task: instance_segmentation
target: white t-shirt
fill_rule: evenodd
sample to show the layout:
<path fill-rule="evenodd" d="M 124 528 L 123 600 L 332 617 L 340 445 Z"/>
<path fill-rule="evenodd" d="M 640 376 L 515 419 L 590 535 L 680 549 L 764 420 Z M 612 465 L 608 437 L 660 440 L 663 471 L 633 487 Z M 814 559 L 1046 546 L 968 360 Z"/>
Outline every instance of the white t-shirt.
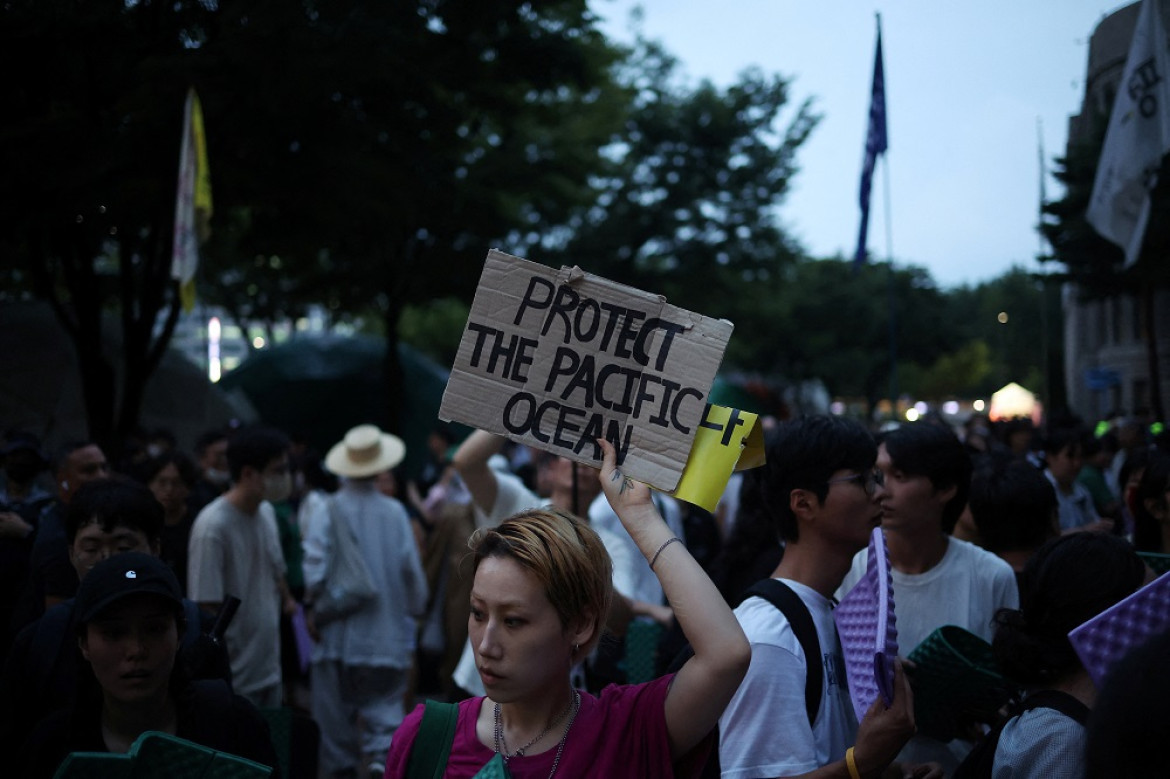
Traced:
<path fill-rule="evenodd" d="M 541 498 L 527 488 L 522 479 L 513 474 L 496 471 L 497 493 L 495 501 L 489 512 L 485 511 L 477 504 L 473 502 L 477 527 L 495 527 L 507 518 L 523 511 L 549 505 L 549 500 Z"/>
<path fill-rule="evenodd" d="M 793 580 L 781 579 L 805 602 L 815 625 L 823 657 L 817 659 L 824 667 L 821 702 L 814 722 L 810 727 L 805 702 L 806 657 L 785 615 L 766 600 L 756 597 L 748 598 L 734 612 L 751 645 L 752 657 L 746 676 L 720 719 L 720 762 L 723 776 L 739 779 L 799 775 L 844 758 L 846 749 L 855 743 L 858 725 L 849 694 L 840 642 L 832 616 L 831 601 L 810 588 Z"/>
<path fill-rule="evenodd" d="M 891 568 L 899 652 L 905 658 L 936 629 L 944 625 L 956 625 L 990 642 L 994 634 L 993 616 L 1001 608 L 1017 608 L 1019 601 L 1015 574 L 1007 563 L 997 556 L 971 543 L 949 537 L 947 549 L 938 565 L 921 574 L 907 574 Z M 837 592 L 837 598 L 843 597 L 865 575 L 869 550 L 863 549 L 854 558 L 852 566 Z"/>
<path fill-rule="evenodd" d="M 223 495 L 206 505 L 194 521 L 189 538 L 188 598 L 197 602 L 221 603 L 228 594 L 240 597 L 241 603 L 225 634 L 235 691 L 244 696 L 279 684 L 281 680 L 279 633 L 282 602 L 278 583 L 285 569 L 273 507 L 264 501 L 254 516 L 239 512 Z"/>
<path fill-rule="evenodd" d="M 937 628 L 946 625 L 956 625 L 990 642 L 994 634 L 993 616 L 1001 608 L 1018 608 L 1019 598 L 1015 574 L 1007 563 L 997 556 L 971 543 L 948 536 L 948 545 L 941 562 L 922 574 L 905 574 L 891 567 L 899 655 L 906 657 Z M 900 761 L 916 763 L 937 761 L 950 773 L 971 747 L 970 743 L 957 739 L 949 744 L 921 735 L 915 735 L 898 756 Z M 837 592 L 837 598 L 843 597 L 866 572 L 869 551 L 865 548 L 855 556 L 852 567 Z"/>

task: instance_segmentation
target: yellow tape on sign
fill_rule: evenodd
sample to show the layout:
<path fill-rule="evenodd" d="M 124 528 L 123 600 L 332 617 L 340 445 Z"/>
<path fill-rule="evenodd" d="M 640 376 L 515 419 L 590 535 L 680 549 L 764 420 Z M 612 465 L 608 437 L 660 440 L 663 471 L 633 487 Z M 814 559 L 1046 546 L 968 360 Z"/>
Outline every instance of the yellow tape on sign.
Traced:
<path fill-rule="evenodd" d="M 756 467 L 764 463 L 763 433 L 756 414 L 736 409 L 708 404 L 696 434 L 681 480 L 672 495 L 713 513 L 733 471 Z"/>

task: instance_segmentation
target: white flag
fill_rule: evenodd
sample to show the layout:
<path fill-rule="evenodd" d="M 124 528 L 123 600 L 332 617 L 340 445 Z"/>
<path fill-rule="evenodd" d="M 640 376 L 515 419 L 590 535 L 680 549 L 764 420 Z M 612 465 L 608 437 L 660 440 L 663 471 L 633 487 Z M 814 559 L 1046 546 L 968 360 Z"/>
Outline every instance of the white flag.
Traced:
<path fill-rule="evenodd" d="M 1125 250 L 1126 266 L 1131 265 L 1140 253 L 1150 209 L 1150 192 L 1156 183 L 1163 157 L 1170 149 L 1170 54 L 1157 0 L 1143 0 L 1121 81 L 1108 126 L 1086 217 L 1088 221 L 1102 236 Z"/>
<path fill-rule="evenodd" d="M 207 237 L 212 209 L 210 182 L 201 106 L 194 89 L 188 89 L 185 105 L 176 200 L 172 258 L 172 277 L 180 282 L 180 293 L 184 310 L 189 311 L 193 308 L 195 299 L 195 277 L 199 260 L 199 244 Z"/>

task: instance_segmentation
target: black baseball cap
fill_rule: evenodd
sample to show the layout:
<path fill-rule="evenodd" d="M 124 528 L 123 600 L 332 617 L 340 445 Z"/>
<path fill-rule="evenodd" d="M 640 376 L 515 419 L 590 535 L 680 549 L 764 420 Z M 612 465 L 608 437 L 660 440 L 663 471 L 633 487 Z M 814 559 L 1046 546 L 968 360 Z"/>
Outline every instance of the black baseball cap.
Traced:
<path fill-rule="evenodd" d="M 155 595 L 166 599 L 180 612 L 183 607 L 182 592 L 176 576 L 169 566 L 160 559 L 150 554 L 138 552 L 126 552 L 113 555 L 94 566 L 80 583 L 75 600 L 75 623 L 80 626 L 90 622 L 109 606 L 126 597 L 143 594 Z"/>

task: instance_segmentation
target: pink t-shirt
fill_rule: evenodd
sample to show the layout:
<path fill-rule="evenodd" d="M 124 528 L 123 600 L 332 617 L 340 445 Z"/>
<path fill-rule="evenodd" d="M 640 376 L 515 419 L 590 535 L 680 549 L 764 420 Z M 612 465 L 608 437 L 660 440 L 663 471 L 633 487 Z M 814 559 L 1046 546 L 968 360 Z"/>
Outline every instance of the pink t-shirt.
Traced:
<path fill-rule="evenodd" d="M 669 675 L 644 684 L 606 687 L 598 698 L 582 691 L 580 711 L 569 732 L 556 774 L 559 779 L 582 777 L 675 777 L 664 715 L 665 698 L 673 676 Z M 460 702 L 455 734 L 446 772 L 445 779 L 470 779 L 494 756 L 494 750 L 480 743 L 476 735 L 476 721 L 485 698 L 477 697 Z M 385 779 L 405 778 L 411 748 L 418 732 L 424 707 L 419 704 L 394 734 L 386 765 Z M 558 751 L 554 748 L 539 754 L 509 759 L 508 769 L 513 779 L 546 779 Z"/>

